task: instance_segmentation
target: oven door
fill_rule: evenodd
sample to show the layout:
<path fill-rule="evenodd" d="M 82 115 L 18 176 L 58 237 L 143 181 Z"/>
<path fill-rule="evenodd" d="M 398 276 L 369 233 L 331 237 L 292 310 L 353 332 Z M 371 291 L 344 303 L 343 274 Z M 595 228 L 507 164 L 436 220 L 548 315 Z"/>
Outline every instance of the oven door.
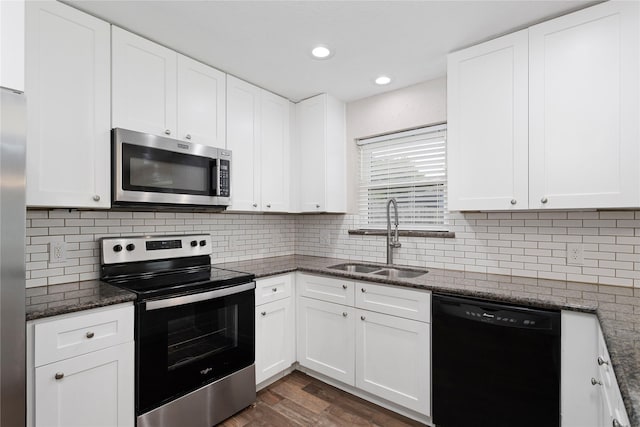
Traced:
<path fill-rule="evenodd" d="M 137 374 L 136 393 L 136 411 L 139 416 L 167 402 L 254 363 L 255 352 L 254 297 L 255 282 L 205 292 L 172 298 L 142 302 L 138 306 L 136 354 Z"/>
<path fill-rule="evenodd" d="M 115 204 L 142 203 L 199 205 L 222 205 L 224 201 L 220 196 L 229 196 L 221 191 L 220 162 L 217 148 L 121 129 L 113 129 L 113 181 L 114 189 L 113 200 Z"/>

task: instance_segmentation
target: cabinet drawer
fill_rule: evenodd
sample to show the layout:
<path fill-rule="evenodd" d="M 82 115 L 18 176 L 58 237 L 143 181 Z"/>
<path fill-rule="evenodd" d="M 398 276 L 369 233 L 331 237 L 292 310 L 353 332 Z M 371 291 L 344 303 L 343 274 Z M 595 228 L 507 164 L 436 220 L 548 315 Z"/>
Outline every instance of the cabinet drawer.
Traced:
<path fill-rule="evenodd" d="M 301 296 L 350 306 L 354 306 L 354 282 L 349 280 L 304 274 L 299 273 L 297 276 L 298 286 Z"/>
<path fill-rule="evenodd" d="M 425 322 L 430 322 L 431 316 L 430 310 L 431 304 L 431 295 L 429 292 L 419 291 L 396 287 L 377 285 L 364 282 L 356 282 L 355 303 L 356 307 L 368 310 Z"/>
<path fill-rule="evenodd" d="M 292 290 L 293 274 L 285 274 L 256 280 L 255 301 L 256 306 L 270 302 L 290 297 Z"/>
<path fill-rule="evenodd" d="M 115 308 L 92 310 L 52 320 L 40 322 L 34 325 L 34 357 L 35 367 L 116 345 L 133 340 L 134 320 L 134 309 L 132 305 Z"/>

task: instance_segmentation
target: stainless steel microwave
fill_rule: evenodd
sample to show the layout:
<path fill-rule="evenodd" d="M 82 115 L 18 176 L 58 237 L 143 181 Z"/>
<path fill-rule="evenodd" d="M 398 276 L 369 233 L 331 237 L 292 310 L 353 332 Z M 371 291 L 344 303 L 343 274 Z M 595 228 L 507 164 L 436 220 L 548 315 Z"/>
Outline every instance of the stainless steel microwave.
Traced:
<path fill-rule="evenodd" d="M 122 129 L 116 127 L 112 132 L 112 201 L 114 206 L 118 206 L 199 207 L 223 209 L 230 204 L 230 193 L 231 151 L 208 146 Z"/>

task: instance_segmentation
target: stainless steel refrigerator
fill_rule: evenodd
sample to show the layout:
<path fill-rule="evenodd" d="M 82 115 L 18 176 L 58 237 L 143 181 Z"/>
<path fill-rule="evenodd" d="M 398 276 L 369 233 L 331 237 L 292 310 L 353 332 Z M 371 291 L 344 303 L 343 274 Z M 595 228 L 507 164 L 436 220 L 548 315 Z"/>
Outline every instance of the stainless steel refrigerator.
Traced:
<path fill-rule="evenodd" d="M 25 196 L 25 154 L 26 132 L 26 108 L 24 95 L 4 88 L 0 88 L 0 426 L 24 426 L 26 421 L 25 313 L 25 225 L 26 221 Z"/>

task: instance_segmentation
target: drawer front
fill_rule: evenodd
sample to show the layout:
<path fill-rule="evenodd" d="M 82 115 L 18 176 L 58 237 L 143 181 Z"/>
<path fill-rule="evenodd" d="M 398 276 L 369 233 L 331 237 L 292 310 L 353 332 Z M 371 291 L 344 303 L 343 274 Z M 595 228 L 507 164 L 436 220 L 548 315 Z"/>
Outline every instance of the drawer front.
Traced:
<path fill-rule="evenodd" d="M 35 367 L 109 347 L 133 340 L 134 324 L 134 305 L 128 305 L 114 308 L 92 310 L 56 319 L 41 322 L 34 324 L 34 359 Z"/>
<path fill-rule="evenodd" d="M 354 282 L 348 280 L 298 273 L 297 277 L 298 287 L 301 296 L 334 303 L 350 306 L 354 306 Z"/>
<path fill-rule="evenodd" d="M 294 274 L 287 274 L 259 279 L 256 280 L 255 301 L 256 306 L 270 302 L 290 297 L 292 293 L 293 279 Z"/>
<path fill-rule="evenodd" d="M 429 292 L 412 290 L 404 288 L 378 285 L 365 282 L 356 282 L 355 301 L 356 307 L 368 310 L 392 315 L 423 322 L 430 322 L 431 318 L 431 295 Z"/>

